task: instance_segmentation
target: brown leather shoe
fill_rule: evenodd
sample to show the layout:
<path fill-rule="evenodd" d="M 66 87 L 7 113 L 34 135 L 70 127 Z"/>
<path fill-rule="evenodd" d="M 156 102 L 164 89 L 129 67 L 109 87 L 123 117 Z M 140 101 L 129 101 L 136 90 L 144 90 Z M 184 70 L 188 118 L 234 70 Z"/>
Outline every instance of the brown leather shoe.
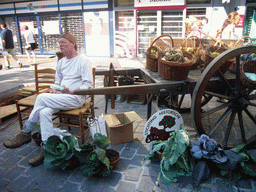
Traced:
<path fill-rule="evenodd" d="M 30 133 L 28 134 L 21 132 L 12 139 L 8 141 L 6 141 L 4 142 L 4 146 L 8 148 L 16 148 L 21 147 L 21 146 L 30 142 L 31 142 L 31 135 Z"/>
<path fill-rule="evenodd" d="M 45 150 L 42 150 L 39 155 L 36 156 L 28 161 L 28 163 L 32 166 L 36 166 L 42 164 L 44 162 L 44 158 L 43 151 Z"/>

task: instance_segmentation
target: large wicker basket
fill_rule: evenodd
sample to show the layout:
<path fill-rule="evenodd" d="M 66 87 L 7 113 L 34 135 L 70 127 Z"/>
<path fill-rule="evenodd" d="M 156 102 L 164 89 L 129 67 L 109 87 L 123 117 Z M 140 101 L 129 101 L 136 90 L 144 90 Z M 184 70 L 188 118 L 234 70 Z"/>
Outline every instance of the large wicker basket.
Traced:
<path fill-rule="evenodd" d="M 158 61 L 158 72 L 160 76 L 164 79 L 169 80 L 177 80 L 175 81 L 183 80 L 187 78 L 189 72 L 194 64 L 195 64 L 196 60 L 194 55 L 189 54 L 185 52 L 182 54 L 189 58 L 190 61 L 188 62 L 176 62 L 164 60 L 163 58 L 159 56 Z"/>
<path fill-rule="evenodd" d="M 183 40 L 181 48 L 182 50 L 187 51 L 188 48 L 192 49 L 191 50 L 191 54 L 193 54 L 194 55 L 196 60 L 194 65 L 191 68 L 191 70 L 193 70 L 197 69 L 198 66 L 203 64 L 204 63 L 201 59 L 201 54 L 203 53 L 204 49 L 204 48 L 203 44 L 202 44 L 200 39 L 196 36 L 190 36 Z"/>
<path fill-rule="evenodd" d="M 246 60 L 248 61 L 244 61 L 241 65 L 240 68 L 240 72 L 241 82 L 246 86 L 253 89 L 256 89 L 256 81 L 251 80 L 245 73 L 254 73 L 256 76 L 255 72 L 256 74 L 256 61 L 254 60 Z"/>
<path fill-rule="evenodd" d="M 145 53 L 146 55 L 146 68 L 151 69 L 149 70 L 157 72 L 158 70 L 158 54 L 151 54 L 151 50 L 155 50 L 157 52 L 155 53 L 160 52 L 159 48 L 153 44 L 157 43 L 155 42 L 158 40 L 163 37 L 169 37 L 171 40 L 171 47 L 175 47 L 174 46 L 173 40 L 171 36 L 167 34 L 164 34 L 160 36 L 154 39 L 154 40 L 151 44 L 149 48 L 147 49 Z"/>
<path fill-rule="evenodd" d="M 205 69 L 215 57 L 210 54 L 210 52 L 214 52 L 221 53 L 225 52 L 227 49 L 221 46 L 212 46 L 208 48 L 208 50 L 205 49 L 204 53 L 201 56 L 201 58 L 203 61 L 204 62 L 203 69 Z"/>

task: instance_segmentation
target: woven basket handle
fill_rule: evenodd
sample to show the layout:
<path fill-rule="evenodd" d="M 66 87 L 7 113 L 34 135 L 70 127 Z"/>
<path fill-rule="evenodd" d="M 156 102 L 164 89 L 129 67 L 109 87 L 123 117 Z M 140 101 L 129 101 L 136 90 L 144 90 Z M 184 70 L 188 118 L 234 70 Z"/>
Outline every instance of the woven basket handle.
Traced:
<path fill-rule="evenodd" d="M 204 48 L 204 46 L 202 44 L 200 39 L 196 36 L 191 36 L 185 39 L 184 40 L 181 46 L 183 49 L 185 47 L 185 43 L 186 44 L 188 39 L 196 38 L 199 42 L 199 46 L 198 49 L 202 48 L 200 47 Z M 186 47 L 187 49 L 187 46 Z"/>
<path fill-rule="evenodd" d="M 153 41 L 150 46 L 151 48 L 157 40 L 161 38 L 166 36 L 170 38 L 171 40 L 172 47 L 174 47 L 174 42 L 171 36 L 167 34 L 163 34 L 161 35 L 153 40 Z"/>
<path fill-rule="evenodd" d="M 249 36 L 245 36 L 243 37 L 237 41 L 234 45 L 235 48 L 237 44 L 242 40 L 246 38 L 249 38 L 251 42 L 250 46 L 251 44 L 252 46 L 252 38 Z"/>

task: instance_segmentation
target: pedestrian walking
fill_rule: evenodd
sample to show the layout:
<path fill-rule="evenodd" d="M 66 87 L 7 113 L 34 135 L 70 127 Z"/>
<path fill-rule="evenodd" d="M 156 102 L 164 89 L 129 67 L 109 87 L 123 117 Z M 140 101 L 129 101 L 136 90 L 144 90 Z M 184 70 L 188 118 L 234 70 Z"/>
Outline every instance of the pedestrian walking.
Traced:
<path fill-rule="evenodd" d="M 5 54 L 4 55 L 6 68 L 10 68 L 9 54 L 11 54 L 15 61 L 16 61 L 20 68 L 22 67 L 22 63 L 21 62 L 16 55 L 14 51 L 14 44 L 12 31 L 8 29 L 6 23 L 1 23 L 1 25 L 0 25 L 2 30 L 1 35 L 3 46 L 3 51 L 7 53 Z"/>
<path fill-rule="evenodd" d="M 30 52 L 32 52 L 33 59 L 33 63 L 37 62 L 36 61 L 36 56 L 35 52 L 36 46 L 36 42 L 34 37 L 34 33 L 30 30 L 29 29 L 27 25 L 26 24 L 23 28 L 25 29 L 24 36 L 26 41 L 26 45 L 25 50 L 28 58 L 28 62 L 31 62 L 32 61 L 30 56 Z"/>

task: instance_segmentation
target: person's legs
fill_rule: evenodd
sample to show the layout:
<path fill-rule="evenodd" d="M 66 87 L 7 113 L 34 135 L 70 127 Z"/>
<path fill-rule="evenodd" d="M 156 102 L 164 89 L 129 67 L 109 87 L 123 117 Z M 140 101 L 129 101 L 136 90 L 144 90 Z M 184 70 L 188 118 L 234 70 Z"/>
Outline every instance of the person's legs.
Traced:
<path fill-rule="evenodd" d="M 26 49 L 25 51 L 27 55 L 28 59 L 28 62 L 31 62 L 30 51 Z"/>
<path fill-rule="evenodd" d="M 22 66 L 22 63 L 21 62 L 16 55 L 14 51 L 14 49 L 9 49 L 9 52 L 15 60 L 21 69 Z"/>
<path fill-rule="evenodd" d="M 36 57 L 35 50 L 32 50 L 33 61 L 35 64 L 36 61 Z"/>
<path fill-rule="evenodd" d="M 85 101 L 84 98 L 76 95 L 66 94 L 59 94 L 43 93 L 38 95 L 33 109 L 31 113 L 22 130 L 15 138 L 5 142 L 4 145 L 8 148 L 16 148 L 21 146 L 31 141 L 31 133 L 36 127 L 38 121 L 40 118 L 40 124 L 41 134 L 43 142 L 46 142 L 49 136 L 54 135 L 54 131 L 52 119 L 52 114 L 58 112 L 59 110 L 63 110 L 74 109 L 82 106 Z M 29 161 L 29 165 L 38 165 L 42 163 L 44 158 L 41 152 L 39 155 Z"/>
<path fill-rule="evenodd" d="M 4 58 L 5 62 L 5 66 L 6 68 L 10 68 L 10 66 L 9 55 L 5 55 Z M 6 49 L 6 52 L 9 53 L 9 49 Z"/>

